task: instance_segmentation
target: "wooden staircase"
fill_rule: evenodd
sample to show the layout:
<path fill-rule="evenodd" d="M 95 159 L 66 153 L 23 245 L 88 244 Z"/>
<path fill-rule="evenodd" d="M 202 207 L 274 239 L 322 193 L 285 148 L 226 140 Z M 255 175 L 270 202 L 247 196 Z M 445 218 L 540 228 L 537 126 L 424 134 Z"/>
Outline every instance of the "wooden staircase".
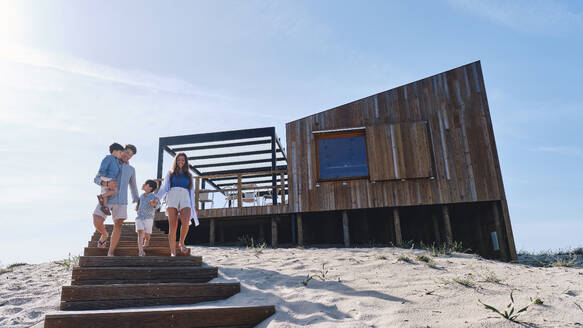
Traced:
<path fill-rule="evenodd" d="M 149 247 L 145 248 L 147 256 L 143 257 L 137 256 L 137 236 L 134 223 L 125 223 L 122 229 L 122 236 L 114 257 L 106 257 L 107 249 L 96 248 L 100 234 L 96 232 L 92 237 L 79 260 L 79 266 L 73 269 L 71 285 L 62 287 L 60 312 L 45 315 L 44 328 L 62 327 L 253 327 L 276 312 L 274 306 L 260 306 L 192 308 L 185 307 L 173 308 L 168 306 L 190 304 L 226 299 L 240 291 L 240 283 L 207 283 L 218 275 L 218 269 L 214 267 L 203 267 L 201 256 L 184 256 L 170 257 L 167 235 L 154 227 Z M 167 307 L 161 308 L 142 308 L 162 305 Z M 105 226 L 111 234 L 112 225 Z M 124 309 L 137 307 L 141 309 Z"/>

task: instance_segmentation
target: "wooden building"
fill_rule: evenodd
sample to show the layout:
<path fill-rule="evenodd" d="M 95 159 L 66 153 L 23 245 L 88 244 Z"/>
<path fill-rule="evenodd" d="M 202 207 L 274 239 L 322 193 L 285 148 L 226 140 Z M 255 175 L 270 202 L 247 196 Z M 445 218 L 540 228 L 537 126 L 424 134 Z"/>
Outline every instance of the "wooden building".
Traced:
<path fill-rule="evenodd" d="M 291 238 L 295 243 L 342 242 L 347 246 L 354 242 L 401 243 L 408 240 L 430 244 L 434 242 L 461 241 L 463 245 L 487 257 L 516 260 L 515 247 L 480 61 L 460 67 L 291 122 L 286 124 L 287 166 L 272 166 L 282 181 L 287 180 L 277 211 L 262 209 L 218 210 L 210 215 L 201 211 L 201 218 L 229 220 L 236 217 L 261 218 L 272 221 L 272 231 L 277 236 L 277 222 L 284 218 L 289 219 Z M 273 173 L 272 196 L 276 196 L 276 177 Z"/>

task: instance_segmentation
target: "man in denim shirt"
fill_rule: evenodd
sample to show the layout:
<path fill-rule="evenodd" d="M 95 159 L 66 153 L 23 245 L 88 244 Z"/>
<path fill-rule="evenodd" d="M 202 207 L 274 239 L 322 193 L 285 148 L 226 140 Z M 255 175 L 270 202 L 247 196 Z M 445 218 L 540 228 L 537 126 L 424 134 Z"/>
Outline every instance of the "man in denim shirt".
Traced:
<path fill-rule="evenodd" d="M 122 224 L 127 217 L 128 196 L 127 191 L 129 185 L 132 196 L 132 203 L 137 202 L 139 198 L 136 184 L 135 169 L 128 163 L 130 158 L 136 153 L 136 147 L 131 144 L 126 145 L 121 157 L 121 166 L 120 171 L 117 177 L 117 193 L 109 198 L 109 204 L 114 222 L 114 228 L 112 234 L 108 252 L 108 256 L 113 256 L 121 235 Z M 95 228 L 102 234 L 97 247 L 104 248 L 108 234 L 105 228 L 104 223 L 106 215 L 100 208 L 99 203 L 93 213 L 93 220 Z M 108 183 L 101 180 L 98 174 L 93 181 L 99 185 L 104 185 Z"/>

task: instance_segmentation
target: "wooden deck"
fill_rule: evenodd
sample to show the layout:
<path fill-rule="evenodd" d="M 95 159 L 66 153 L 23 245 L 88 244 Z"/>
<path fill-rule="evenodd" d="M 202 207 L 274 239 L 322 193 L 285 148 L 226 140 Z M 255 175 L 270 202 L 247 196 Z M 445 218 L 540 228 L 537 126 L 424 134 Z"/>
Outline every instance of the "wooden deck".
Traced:
<path fill-rule="evenodd" d="M 198 209 L 198 218 L 215 218 L 238 217 L 255 217 L 259 216 L 282 215 L 289 213 L 289 207 L 287 203 L 283 205 L 252 206 L 246 207 L 215 208 L 211 209 Z"/>

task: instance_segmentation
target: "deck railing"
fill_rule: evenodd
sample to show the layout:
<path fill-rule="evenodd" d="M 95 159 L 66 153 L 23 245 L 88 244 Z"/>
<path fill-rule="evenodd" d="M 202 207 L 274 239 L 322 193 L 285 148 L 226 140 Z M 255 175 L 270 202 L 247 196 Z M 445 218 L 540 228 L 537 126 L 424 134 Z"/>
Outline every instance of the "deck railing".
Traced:
<path fill-rule="evenodd" d="M 237 200 L 237 207 L 242 208 L 244 190 L 252 190 L 256 191 L 260 190 L 270 192 L 272 199 L 272 204 L 276 203 L 275 199 L 279 199 L 279 203 L 284 205 L 286 203 L 285 199 L 286 191 L 286 184 L 285 177 L 287 173 L 287 170 L 275 170 L 271 171 L 264 171 L 250 172 L 231 174 L 223 174 L 204 176 L 194 176 L 194 196 L 197 210 L 199 210 L 200 202 L 199 203 L 201 193 L 216 193 L 227 192 L 237 196 L 233 200 Z M 237 183 L 231 188 L 224 188 L 220 190 L 207 190 L 200 189 L 200 179 L 227 178 L 231 178 L 229 177 L 237 178 Z M 280 183 L 274 187 L 271 185 L 257 186 L 250 183 L 242 183 L 243 176 L 254 176 L 257 175 L 280 175 Z M 154 179 L 158 185 L 158 187 L 155 192 L 157 192 L 159 187 L 164 179 Z M 275 189 L 275 195 L 272 193 Z"/>
<path fill-rule="evenodd" d="M 195 202 L 198 211 L 199 205 L 200 193 L 223 192 L 236 192 L 237 207 L 242 208 L 243 192 L 245 190 L 255 190 L 253 191 L 262 190 L 271 191 L 272 199 L 273 199 L 272 203 L 275 203 L 277 198 L 281 196 L 280 204 L 285 204 L 285 195 L 286 188 L 285 175 L 287 174 L 287 170 L 275 170 L 271 171 L 261 171 L 240 173 L 222 174 L 203 176 L 194 176 L 194 182 Z M 200 179 L 207 179 L 211 180 L 214 178 L 237 178 L 237 183 L 233 185 L 233 188 L 227 188 L 219 190 L 200 190 Z M 258 175 L 280 175 L 280 183 L 275 187 L 271 185 L 261 186 L 256 186 L 251 183 L 243 184 L 241 179 L 245 176 L 255 176 Z"/>

